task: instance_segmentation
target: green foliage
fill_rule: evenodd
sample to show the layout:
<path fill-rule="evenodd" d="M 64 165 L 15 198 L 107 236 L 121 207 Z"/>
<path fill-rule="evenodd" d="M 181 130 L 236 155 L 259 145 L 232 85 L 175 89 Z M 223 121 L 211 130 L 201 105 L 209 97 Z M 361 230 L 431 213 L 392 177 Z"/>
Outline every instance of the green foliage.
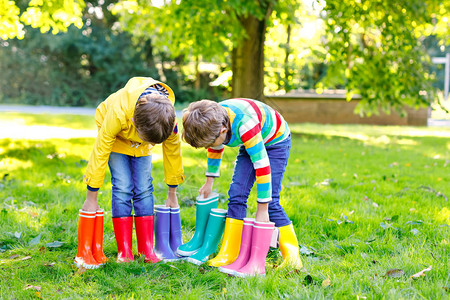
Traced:
<path fill-rule="evenodd" d="M 24 29 L 24 25 L 29 25 L 35 28 L 40 28 L 42 33 L 47 32 L 51 29 L 53 34 L 60 32 L 65 32 L 70 25 L 74 25 L 80 29 L 82 26 L 82 13 L 86 3 L 82 0 L 33 0 L 29 1 L 21 12 L 20 7 L 23 1 L 0 0 L 0 18 L 3 22 L 0 22 L 0 37 L 5 40 L 17 37 L 17 38 L 22 39 L 25 33 Z"/>
<path fill-rule="evenodd" d="M 0 56 L 2 101 L 62 105 L 94 105 L 122 85 L 130 76 L 147 75 L 166 81 L 182 101 L 191 101 L 202 97 L 215 99 L 228 97 L 225 88 L 212 88 L 207 84 L 224 71 L 229 71 L 236 62 L 232 60 L 232 50 L 237 48 L 245 38 L 257 39 L 245 31 L 245 21 L 251 17 L 266 21 L 267 29 L 265 48 L 265 93 L 314 88 L 320 93 L 324 88 L 346 88 L 349 100 L 353 94 L 360 94 L 363 100 L 358 108 L 360 114 L 377 113 L 379 109 L 401 111 L 404 105 L 417 106 L 429 105 L 435 99 L 436 77 L 430 70 L 436 70 L 442 78 L 442 69 L 432 67 L 429 55 L 438 47 L 442 54 L 450 43 L 449 35 L 450 5 L 448 1 L 428 0 L 400 1 L 380 0 L 336 1 L 313 1 L 315 10 L 299 0 L 280 1 L 270 0 L 258 1 L 210 0 L 159 1 L 157 7 L 150 1 L 114 1 L 52 0 L 14 1 L 0 0 L 1 33 Z M 199 65 L 203 62 L 215 63 L 220 71 L 201 73 Z M 68 31 L 53 38 L 48 33 L 39 38 L 38 31 L 24 25 L 36 27 L 43 32 Z M 250 82 L 249 78 L 239 78 L 239 82 Z M 29 38 L 19 42 L 27 31 Z M 187 73 L 186 65 L 195 64 Z M 269 17 L 266 11 L 273 11 Z M 319 16 L 323 22 L 316 21 Z"/>
<path fill-rule="evenodd" d="M 448 203 L 450 155 L 448 145 L 449 129 L 378 126 L 292 124 L 292 150 L 281 193 L 282 205 L 293 222 L 301 247 L 300 253 L 306 269 L 302 271 L 276 269 L 281 258 L 278 250 L 270 251 L 267 263 L 267 275 L 263 278 L 241 279 L 224 275 L 213 268 L 185 263 L 171 263 L 145 264 L 141 258 L 132 263 L 120 264 L 114 262 L 117 252 L 110 215 L 111 186 L 108 179 L 99 194 L 100 206 L 106 209 L 104 244 L 105 253 L 112 261 L 99 269 L 80 272 L 73 264 L 77 243 L 77 213 L 84 200 L 85 188 L 81 180 L 94 138 L 26 140 L 0 139 L 0 232 L 0 298 L 110 298 L 123 299 L 138 298 L 175 299 L 222 298 L 243 299 L 329 299 L 411 299 L 415 298 L 444 299 L 449 297 L 450 208 Z M 195 209 L 193 202 L 204 179 L 206 149 L 195 150 L 183 144 L 183 158 L 187 180 L 179 189 L 184 241 L 192 237 L 195 225 Z M 237 149 L 229 148 L 225 150 L 221 177 L 214 184 L 222 200 L 226 199 Z M 156 147 L 153 171 L 156 204 L 163 204 L 167 191 L 163 178 L 161 148 Z M 25 118 L 28 125 L 40 125 L 43 118 L 15 115 L 11 124 Z M 256 194 L 253 189 L 249 199 L 248 217 L 253 216 L 256 208 Z M 416 280 L 409 277 L 432 265 L 432 270 Z M 48 116 L 49 124 L 59 125 L 61 116 Z M 220 202 L 219 206 L 226 209 L 226 202 Z M 134 254 L 138 250 L 134 239 Z"/>
<path fill-rule="evenodd" d="M 121 87 L 127 82 L 129 78 L 137 75 L 158 77 L 156 69 L 149 69 L 141 57 L 142 51 L 137 51 L 130 38 L 126 33 L 116 33 L 105 27 L 92 24 L 80 31 L 72 27 L 68 29 L 68 33 L 58 35 L 44 34 L 30 28 L 25 38 L 19 41 L 14 39 L 9 40 L 0 47 L 0 65 L 3 71 L 0 77 L 0 83 L 3 101 L 33 104 L 76 106 L 94 106 Z"/>
<path fill-rule="evenodd" d="M 430 61 L 422 44 L 424 37 L 437 33 L 441 38 L 446 36 L 448 41 L 449 28 L 447 19 L 450 13 L 450 6 L 440 1 L 382 1 L 327 1 L 323 13 L 323 17 L 327 25 L 326 62 L 328 66 L 327 75 L 323 83 L 327 87 L 341 86 L 346 88 L 350 99 L 352 94 L 360 94 L 363 99 L 359 108 L 360 112 L 376 112 L 380 108 L 388 112 L 391 108 L 402 110 L 403 105 L 416 106 L 430 105 L 436 96 L 427 72 Z"/>

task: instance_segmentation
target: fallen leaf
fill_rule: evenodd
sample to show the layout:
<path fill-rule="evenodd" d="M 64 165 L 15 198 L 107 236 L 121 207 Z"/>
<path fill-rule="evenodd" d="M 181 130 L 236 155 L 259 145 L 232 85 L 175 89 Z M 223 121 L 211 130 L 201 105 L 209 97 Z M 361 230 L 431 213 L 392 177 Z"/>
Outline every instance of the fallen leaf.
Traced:
<path fill-rule="evenodd" d="M 326 278 L 328 279 L 323 280 L 322 284 L 322 288 L 323 286 L 324 288 L 330 286 L 331 284 L 331 283 L 330 279 Z"/>
<path fill-rule="evenodd" d="M 403 270 L 399 269 L 392 269 L 388 270 L 384 276 L 385 277 L 389 277 L 396 278 L 401 277 L 405 274 Z"/>
<path fill-rule="evenodd" d="M 87 269 L 82 266 L 78 268 L 77 272 L 74 273 L 74 275 L 79 275 L 84 273 L 84 271 L 85 273 Z"/>
<path fill-rule="evenodd" d="M 40 234 L 34 238 L 33 239 L 29 241 L 28 245 L 31 246 L 33 246 L 39 244 L 41 239 L 41 234 Z"/>
<path fill-rule="evenodd" d="M 56 248 L 61 247 L 64 243 L 65 242 L 55 241 L 54 242 L 48 243 L 46 245 L 47 247 L 52 248 Z"/>
<path fill-rule="evenodd" d="M 41 289 L 41 287 L 40 286 L 36 286 L 30 285 L 29 284 L 23 289 L 25 290 L 32 289 L 36 289 L 34 290 L 40 291 Z"/>
<path fill-rule="evenodd" d="M 443 287 L 444 290 L 450 293 L 450 287 Z"/>
<path fill-rule="evenodd" d="M 21 259 L 23 261 L 24 260 L 28 260 L 32 258 L 31 256 L 26 256 Z"/>
<path fill-rule="evenodd" d="M 8 258 L 10 259 L 14 259 L 19 257 L 19 255 L 17 254 L 13 254 L 15 255 L 12 255 Z"/>
<path fill-rule="evenodd" d="M 419 233 L 420 231 L 417 229 L 415 228 L 410 231 L 410 232 L 415 235 Z"/>
<path fill-rule="evenodd" d="M 57 263 L 51 262 L 53 263 L 44 263 L 43 265 L 47 267 L 52 267 Z"/>
<path fill-rule="evenodd" d="M 42 299 L 41 294 L 40 292 L 35 292 L 35 293 L 38 298 Z"/>
<path fill-rule="evenodd" d="M 307 255 L 311 255 L 315 253 L 307 247 L 305 246 L 301 246 L 300 250 L 300 254 Z"/>
<path fill-rule="evenodd" d="M 407 221 L 406 224 L 413 225 L 422 225 L 424 222 L 421 220 L 416 220 L 414 221 Z"/>
<path fill-rule="evenodd" d="M 425 272 L 428 272 L 432 270 L 432 266 L 427 267 L 429 268 L 424 269 L 421 271 L 411 276 L 410 277 L 410 278 L 415 279 L 417 279 L 426 275 Z"/>
<path fill-rule="evenodd" d="M 378 208 L 379 206 L 377 203 L 373 202 L 372 205 L 373 207 Z"/>

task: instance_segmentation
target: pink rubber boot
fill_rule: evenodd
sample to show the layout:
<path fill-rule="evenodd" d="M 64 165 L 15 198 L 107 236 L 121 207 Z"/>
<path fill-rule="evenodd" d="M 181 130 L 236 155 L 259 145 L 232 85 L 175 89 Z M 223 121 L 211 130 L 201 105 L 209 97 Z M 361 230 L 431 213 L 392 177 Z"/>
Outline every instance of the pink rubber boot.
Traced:
<path fill-rule="evenodd" d="M 265 263 L 266 259 L 269 249 L 275 224 L 272 222 L 259 222 L 255 221 L 253 226 L 252 237 L 252 241 L 250 253 L 250 257 L 247 263 L 241 268 L 235 272 L 235 276 L 244 277 L 255 275 L 265 275 Z"/>
<path fill-rule="evenodd" d="M 247 263 L 250 256 L 250 252 L 252 243 L 252 234 L 254 222 L 254 218 L 244 218 L 242 234 L 241 241 L 240 250 L 238 258 L 232 263 L 226 266 L 222 266 L 217 269 L 221 272 L 232 275 L 236 275 L 235 273 Z"/>

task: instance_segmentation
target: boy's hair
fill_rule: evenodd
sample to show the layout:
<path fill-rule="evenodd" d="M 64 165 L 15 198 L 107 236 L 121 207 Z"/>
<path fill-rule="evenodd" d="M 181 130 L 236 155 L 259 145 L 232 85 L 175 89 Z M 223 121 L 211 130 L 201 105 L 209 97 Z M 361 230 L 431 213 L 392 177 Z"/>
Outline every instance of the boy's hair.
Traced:
<path fill-rule="evenodd" d="M 196 148 L 205 147 L 210 147 L 219 136 L 222 126 L 228 128 L 229 118 L 225 109 L 216 102 L 209 100 L 201 100 L 190 104 L 183 112 L 183 128 L 182 137 L 187 143 Z"/>
<path fill-rule="evenodd" d="M 134 122 L 137 130 L 140 136 L 144 141 L 157 144 L 165 141 L 170 136 L 173 131 L 176 117 L 173 105 L 169 99 L 163 95 L 153 94 L 142 96 L 137 102 L 134 113 Z"/>

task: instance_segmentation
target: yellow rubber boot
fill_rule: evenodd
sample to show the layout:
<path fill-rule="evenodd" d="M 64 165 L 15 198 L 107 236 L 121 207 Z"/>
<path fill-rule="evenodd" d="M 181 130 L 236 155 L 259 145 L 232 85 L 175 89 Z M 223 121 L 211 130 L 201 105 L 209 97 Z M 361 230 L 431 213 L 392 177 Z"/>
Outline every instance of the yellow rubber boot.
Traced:
<path fill-rule="evenodd" d="M 225 224 L 224 234 L 222 244 L 218 254 L 216 257 L 208 261 L 207 264 L 210 266 L 216 267 L 228 265 L 234 262 L 237 258 L 239 254 L 240 249 L 242 232 L 243 228 L 243 220 L 227 218 Z"/>
<path fill-rule="evenodd" d="M 298 241 L 292 224 L 280 227 L 279 228 L 279 247 L 282 254 L 283 260 L 282 264 L 279 266 L 282 268 L 287 266 L 298 269 L 302 268 L 303 266 L 299 253 Z"/>

